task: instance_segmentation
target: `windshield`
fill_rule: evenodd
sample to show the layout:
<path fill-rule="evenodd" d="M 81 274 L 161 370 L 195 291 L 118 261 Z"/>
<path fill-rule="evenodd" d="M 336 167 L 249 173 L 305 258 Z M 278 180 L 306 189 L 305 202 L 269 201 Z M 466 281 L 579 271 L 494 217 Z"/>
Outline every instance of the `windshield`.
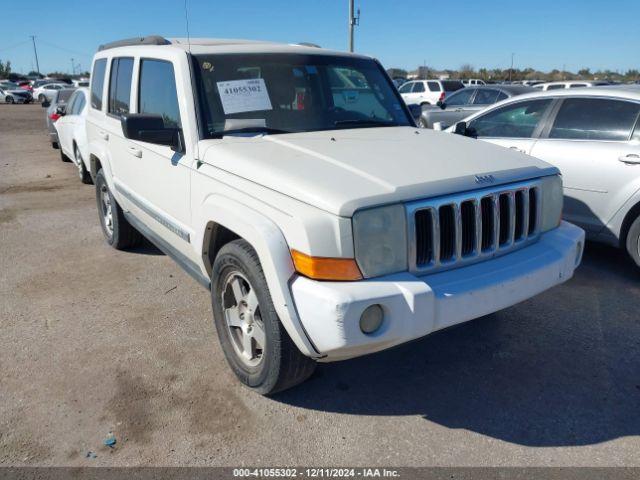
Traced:
<path fill-rule="evenodd" d="M 1 86 L 5 89 L 11 90 L 12 89 L 20 89 L 19 85 L 15 84 L 17 83 L 9 82 L 3 82 Z"/>
<path fill-rule="evenodd" d="M 351 128 L 362 128 L 382 126 L 413 126 L 398 94 L 378 64 L 372 60 L 337 56 L 291 54 L 223 54 L 219 55 L 196 55 L 194 59 L 205 138 L 219 137 L 224 133 L 256 132 L 270 134 Z"/>

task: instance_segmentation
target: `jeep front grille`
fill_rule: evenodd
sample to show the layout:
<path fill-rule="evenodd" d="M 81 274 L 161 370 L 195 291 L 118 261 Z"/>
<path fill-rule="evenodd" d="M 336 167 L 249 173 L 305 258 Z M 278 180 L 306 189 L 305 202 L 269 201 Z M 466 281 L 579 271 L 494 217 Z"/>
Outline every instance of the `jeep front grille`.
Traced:
<path fill-rule="evenodd" d="M 415 273 L 438 271 L 480 261 L 484 259 L 513 251 L 535 240 L 539 235 L 538 227 L 540 220 L 540 190 L 539 181 L 534 180 L 449 196 L 413 202 L 407 205 L 409 229 L 409 257 L 410 270 Z"/>

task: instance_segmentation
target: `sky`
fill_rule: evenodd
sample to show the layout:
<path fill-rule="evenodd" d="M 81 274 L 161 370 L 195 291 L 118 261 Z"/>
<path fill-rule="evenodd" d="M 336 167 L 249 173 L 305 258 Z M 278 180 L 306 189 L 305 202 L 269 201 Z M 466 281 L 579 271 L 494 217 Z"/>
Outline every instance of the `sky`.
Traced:
<path fill-rule="evenodd" d="M 356 0 L 356 7 L 361 9 L 360 26 L 356 27 L 355 51 L 378 58 L 386 68 L 395 67 L 413 69 L 424 64 L 437 69 L 456 69 L 466 63 L 478 68 L 509 68 L 513 52 L 515 69 L 529 67 L 545 71 L 565 68 L 572 72 L 582 68 L 619 70 L 640 69 L 640 0 L 593 1 L 589 0 L 478 0 L 474 1 L 382 0 Z M 99 44 L 124 38 L 154 34 L 170 37 L 186 37 L 184 0 L 84 0 L 52 1 L 32 0 L 27 2 L 13 1 L 3 9 L 0 31 L 0 61 L 11 60 L 14 71 L 25 73 L 36 68 L 30 35 L 35 35 L 41 72 L 87 70 Z M 313 42 L 330 49 L 347 50 L 348 0 L 187 0 L 190 37 L 244 38 L 288 42 Z"/>

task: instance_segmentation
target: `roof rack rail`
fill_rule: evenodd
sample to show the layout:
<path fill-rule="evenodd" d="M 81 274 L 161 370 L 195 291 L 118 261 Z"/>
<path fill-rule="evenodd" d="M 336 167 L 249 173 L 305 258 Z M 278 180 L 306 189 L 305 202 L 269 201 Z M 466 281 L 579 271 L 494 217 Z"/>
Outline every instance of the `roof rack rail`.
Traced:
<path fill-rule="evenodd" d="M 126 46 L 147 45 L 168 45 L 172 43 L 165 38 L 161 36 L 157 35 L 152 35 L 150 36 L 138 37 L 125 39 L 112 42 L 104 44 L 99 46 L 98 51 L 106 50 L 108 49 Z"/>

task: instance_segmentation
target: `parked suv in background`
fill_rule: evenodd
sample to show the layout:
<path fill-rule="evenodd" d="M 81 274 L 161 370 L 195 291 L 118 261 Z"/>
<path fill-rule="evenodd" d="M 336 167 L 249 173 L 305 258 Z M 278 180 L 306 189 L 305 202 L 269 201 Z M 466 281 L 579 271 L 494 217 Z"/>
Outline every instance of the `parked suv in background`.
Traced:
<path fill-rule="evenodd" d="M 451 129 L 470 136 L 532 155 L 557 166 L 563 175 L 565 201 L 563 218 L 584 228 L 589 238 L 625 249 L 639 267 L 640 260 L 640 88 L 633 86 L 615 86 L 573 90 L 567 89 L 529 94 L 514 98 L 472 116 Z"/>
<path fill-rule="evenodd" d="M 463 83 L 465 87 L 474 86 L 485 85 L 485 82 L 481 79 L 465 79 L 461 81 Z"/>
<path fill-rule="evenodd" d="M 447 95 L 464 88 L 464 84 L 458 80 L 417 80 L 410 81 L 402 85 L 398 90 L 407 105 L 415 104 L 420 105 L 434 105 L 439 101 L 444 101 Z"/>
<path fill-rule="evenodd" d="M 581 259 L 584 231 L 560 220 L 562 205 L 561 179 L 556 168 L 525 155 L 467 139 L 416 128 L 407 109 L 380 63 L 368 57 L 306 46 L 232 40 L 190 40 L 143 37 L 102 46 L 93 61 L 87 128 L 91 173 L 95 181 L 99 218 L 106 240 L 114 248 L 127 249 L 146 236 L 211 293 L 214 320 L 224 354 L 240 381 L 264 394 L 288 388 L 309 377 L 317 361 L 339 360 L 375 352 L 518 303 L 570 278 Z"/>

